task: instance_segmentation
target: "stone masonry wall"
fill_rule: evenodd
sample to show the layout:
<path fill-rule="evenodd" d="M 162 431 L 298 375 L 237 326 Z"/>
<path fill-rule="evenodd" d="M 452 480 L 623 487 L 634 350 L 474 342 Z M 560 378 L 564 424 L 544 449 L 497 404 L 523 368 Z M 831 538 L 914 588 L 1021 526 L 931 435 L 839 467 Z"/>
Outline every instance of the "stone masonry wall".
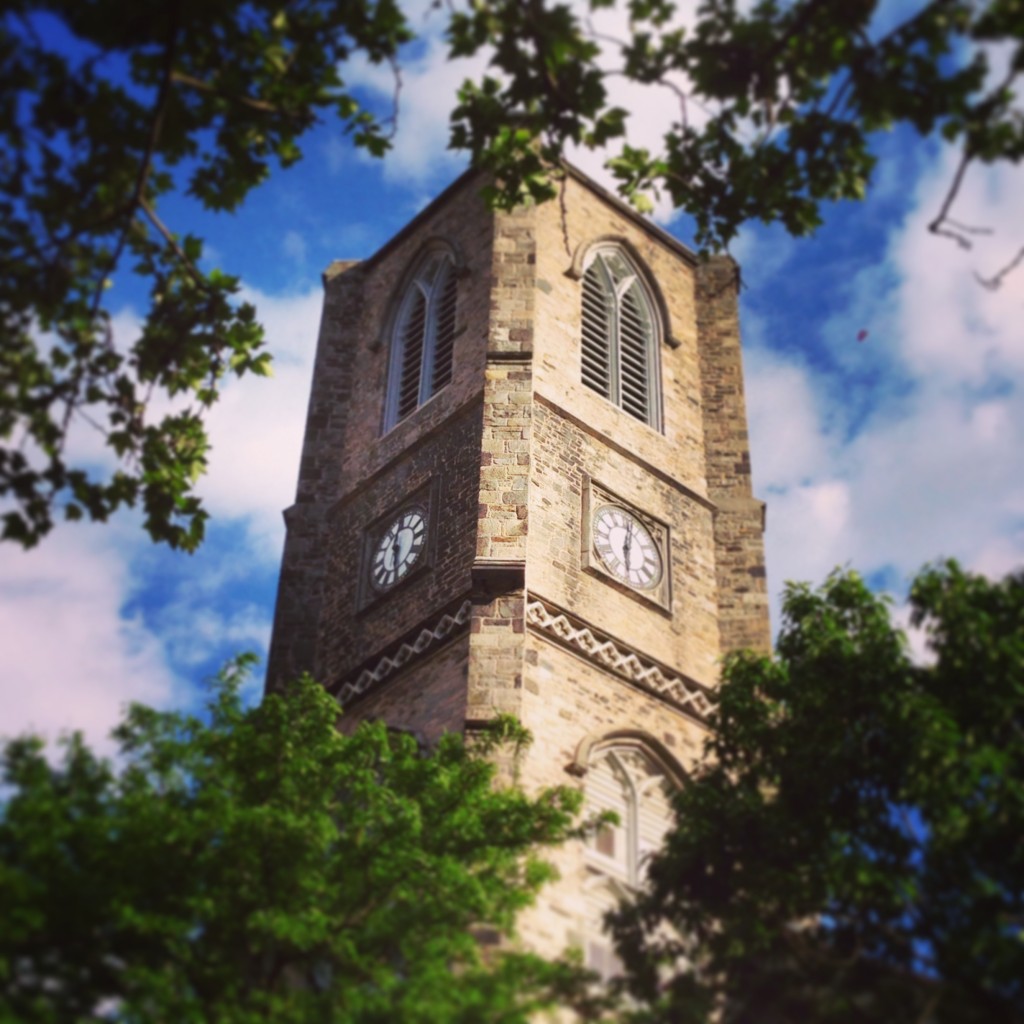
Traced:
<path fill-rule="evenodd" d="M 747 430 L 737 297 L 739 281 L 737 265 L 727 257 L 715 257 L 701 267 L 698 276 L 700 348 L 709 490 L 716 505 L 715 525 L 717 577 L 719 594 L 718 613 L 724 651 L 746 648 L 767 652 L 771 645 L 763 543 L 765 505 L 752 496 L 749 439 Z"/>
<path fill-rule="evenodd" d="M 527 672 L 521 717 L 536 739 L 521 764 L 521 784 L 534 789 L 557 784 L 582 787 L 586 779 L 576 774 L 575 756 L 584 741 L 624 732 L 642 732 L 661 742 L 684 771 L 692 767 L 700 753 L 705 729 L 699 722 L 668 707 L 663 701 L 627 684 L 595 666 L 537 636 L 528 633 L 526 645 Z M 520 933 L 528 938 L 529 946 L 545 955 L 554 955 L 579 942 L 586 919 L 585 878 L 582 843 L 571 843 L 549 857 L 559 870 L 560 880 L 545 888 L 536 907 L 521 918 Z"/>
<path fill-rule="evenodd" d="M 535 211 L 537 242 L 537 296 L 526 569 L 526 594 L 561 608 L 630 649 L 710 687 L 716 683 L 724 644 L 718 626 L 719 596 L 714 499 L 709 495 L 698 313 L 697 260 L 645 226 L 601 194 L 569 176 L 562 204 L 550 203 Z M 699 754 L 705 727 L 694 717 L 526 626 L 519 716 L 536 737 L 521 766 L 521 782 L 530 787 L 559 784 L 582 785 L 574 755 L 585 741 L 627 731 L 645 733 L 664 746 L 685 771 Z M 663 398 L 663 429 L 654 429 L 627 414 L 581 384 L 581 277 L 586 251 L 601 242 L 616 242 L 631 255 L 663 319 L 663 333 L 658 350 Z M 667 610 L 583 567 L 584 495 L 588 479 L 633 508 L 669 526 L 671 546 L 671 606 Z M 587 911 L 581 846 L 571 844 L 554 855 L 563 880 L 546 890 L 537 906 L 521 923 L 532 947 L 552 954 L 581 939 Z"/>
<path fill-rule="evenodd" d="M 409 731 L 430 745 L 446 732 L 461 732 L 466 720 L 467 677 L 469 656 L 468 634 L 464 632 L 454 638 L 435 653 L 416 661 L 413 670 L 405 672 L 373 689 L 353 707 L 351 714 L 342 714 L 341 730 L 352 730 L 362 719 L 383 719 L 390 727 Z"/>
<path fill-rule="evenodd" d="M 484 379 L 478 515 L 474 572 L 472 633 L 470 643 L 468 719 L 486 719 L 499 712 L 518 713 L 521 698 L 524 627 L 524 579 L 528 537 L 530 452 L 533 417 L 532 355 L 534 340 L 536 261 L 535 210 L 529 207 L 495 216 L 490 312 Z"/>
<path fill-rule="evenodd" d="M 329 280 L 297 507 L 291 512 L 273 647 L 279 662 L 310 664 L 332 689 L 365 675 L 444 614 L 462 609 L 459 629 L 367 687 L 341 725 L 376 716 L 429 739 L 511 710 L 534 733 L 535 743 L 522 760 L 520 780 L 529 788 L 584 782 L 577 755 L 587 741 L 625 732 L 649 736 L 685 774 L 698 755 L 705 728 L 700 717 L 717 681 L 722 655 L 741 646 L 768 646 L 761 505 L 751 493 L 734 275 L 731 262 L 700 263 L 694 255 L 574 173 L 566 177 L 562 200 L 501 215 L 485 211 L 477 195 L 478 180 L 466 176 L 372 259 Z M 658 349 L 664 421 L 656 430 L 620 410 L 580 383 L 581 277 L 587 251 L 612 241 L 631 254 L 665 328 Z M 454 382 L 383 437 L 380 433 L 386 381 L 390 319 L 409 268 L 425 242 L 440 237 L 453 247 L 460 264 Z M 595 485 L 669 530 L 672 602 L 666 607 L 585 566 L 584 494 Z M 367 531 L 410 496 L 429 495 L 436 533 L 430 561 L 385 596 L 369 601 L 360 574 Z M 521 923 L 531 947 L 553 954 L 579 938 L 586 912 L 582 850 L 571 844 L 554 855 L 564 878 Z M 643 660 L 705 702 L 688 705 L 608 663 L 527 616 L 538 601 L 607 639 L 626 657 Z"/>
<path fill-rule="evenodd" d="M 314 670 L 325 566 L 323 555 L 324 515 L 329 500 L 340 491 L 340 461 L 333 455 L 342 449 L 348 425 L 353 383 L 351 349 L 358 339 L 345 329 L 362 308 L 364 299 L 358 261 L 336 261 L 324 275 L 325 297 L 317 345 L 295 504 L 285 512 L 287 532 L 277 596 L 272 641 L 268 662 L 267 685 L 274 685 Z"/>
<path fill-rule="evenodd" d="M 341 681 L 366 660 L 413 627 L 435 615 L 468 591 L 475 540 L 479 472 L 480 404 L 472 402 L 357 489 L 349 493 L 326 514 L 328 527 L 322 555 L 327 566 L 318 650 L 317 677 L 328 686 Z M 377 595 L 367 586 L 364 567 L 365 549 L 372 545 L 375 524 L 384 522 L 412 496 L 430 505 L 431 528 L 428 549 L 407 581 L 389 591 Z"/>
<path fill-rule="evenodd" d="M 325 308 L 312 387 L 296 505 L 286 513 L 288 533 L 280 583 L 268 684 L 298 670 L 311 670 L 325 682 L 335 682 L 353 665 L 409 628 L 408 614 L 430 615 L 434 601 L 443 604 L 469 587 L 474 542 L 483 368 L 489 327 L 493 221 L 478 195 L 478 184 L 464 179 L 370 259 L 361 264 L 335 264 L 325 277 Z M 459 274 L 453 382 L 387 433 L 381 433 L 393 315 L 410 272 L 426 243 L 444 242 L 455 254 Z M 405 594 L 388 610 L 361 612 L 355 583 L 359 573 L 364 530 L 406 494 L 432 476 L 444 477 L 433 574 L 440 579 L 417 590 L 418 603 Z"/>
<path fill-rule="evenodd" d="M 677 244 L 672 245 L 599 193 L 570 176 L 565 182 L 564 203 L 549 203 L 537 210 L 538 289 L 535 364 L 535 427 L 532 447 L 527 584 L 529 591 L 551 600 L 704 683 L 716 680 L 721 649 L 717 620 L 718 603 L 712 506 L 707 490 L 697 313 L 696 259 Z M 605 240 L 621 244 L 632 257 L 664 320 L 659 352 L 664 414 L 663 431 L 656 430 L 627 414 L 581 383 L 581 278 L 584 254 Z M 581 569 L 582 507 L 585 474 L 631 506 L 667 524 L 671 533 L 672 607 L 668 612 L 638 600 L 636 594 Z"/>

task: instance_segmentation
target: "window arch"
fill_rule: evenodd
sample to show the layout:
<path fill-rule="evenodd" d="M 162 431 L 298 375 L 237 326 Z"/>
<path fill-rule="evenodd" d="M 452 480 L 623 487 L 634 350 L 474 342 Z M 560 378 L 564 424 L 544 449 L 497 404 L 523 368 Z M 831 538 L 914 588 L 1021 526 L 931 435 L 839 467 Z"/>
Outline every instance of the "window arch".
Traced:
<path fill-rule="evenodd" d="M 457 278 L 454 261 L 447 251 L 433 250 L 421 260 L 401 297 L 391 337 L 387 395 L 383 428 L 385 433 L 448 384 L 452 378 L 457 292 Z"/>
<path fill-rule="evenodd" d="M 649 857 L 661 847 L 672 823 L 671 797 L 675 787 L 661 764 L 640 745 L 619 743 L 600 750 L 592 759 L 586 773 L 585 806 L 588 816 L 610 811 L 617 815 L 619 824 L 604 826 L 588 839 L 585 851 L 586 875 L 583 955 L 586 964 L 606 981 L 621 973 L 622 969 L 604 925 L 605 914 L 632 896 L 644 885 Z"/>
<path fill-rule="evenodd" d="M 644 884 L 647 859 L 660 848 L 672 821 L 671 795 L 673 788 L 661 766 L 638 746 L 614 746 L 601 751 L 587 772 L 586 805 L 589 815 L 613 810 L 620 823 L 603 827 L 590 839 L 587 850 L 587 862 L 596 872 L 616 877 L 632 890 Z"/>
<path fill-rule="evenodd" d="M 661 403 L 658 346 L 660 327 L 654 304 L 635 266 L 619 246 L 602 246 L 592 253 L 583 276 L 582 301 L 582 379 L 584 384 L 633 416 L 657 430 L 661 430 Z"/>

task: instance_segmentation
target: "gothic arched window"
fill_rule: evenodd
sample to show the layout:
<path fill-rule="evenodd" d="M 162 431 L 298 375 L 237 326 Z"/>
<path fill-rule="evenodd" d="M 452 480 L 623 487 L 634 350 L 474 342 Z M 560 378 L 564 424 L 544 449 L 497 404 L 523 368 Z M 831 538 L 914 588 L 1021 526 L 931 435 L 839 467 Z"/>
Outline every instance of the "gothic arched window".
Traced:
<path fill-rule="evenodd" d="M 644 423 L 660 431 L 660 390 L 658 366 L 658 323 L 653 304 L 638 272 L 619 247 L 601 247 L 592 254 L 583 277 L 582 302 L 582 379 L 584 384 Z"/>
<path fill-rule="evenodd" d="M 649 857 L 660 848 L 672 823 L 671 795 L 674 787 L 658 762 L 638 745 L 613 745 L 599 752 L 586 771 L 585 804 L 587 816 L 609 811 L 614 812 L 620 823 L 604 826 L 588 840 L 585 858 L 588 879 L 585 884 L 586 914 L 583 924 L 585 963 L 607 981 L 622 971 L 610 939 L 603 929 L 604 915 L 643 886 Z"/>
<path fill-rule="evenodd" d="M 383 430 L 389 430 L 443 388 L 451 381 L 457 290 L 457 279 L 453 260 L 446 251 L 432 251 L 422 260 L 412 277 L 400 301 L 391 340 L 388 385 Z"/>

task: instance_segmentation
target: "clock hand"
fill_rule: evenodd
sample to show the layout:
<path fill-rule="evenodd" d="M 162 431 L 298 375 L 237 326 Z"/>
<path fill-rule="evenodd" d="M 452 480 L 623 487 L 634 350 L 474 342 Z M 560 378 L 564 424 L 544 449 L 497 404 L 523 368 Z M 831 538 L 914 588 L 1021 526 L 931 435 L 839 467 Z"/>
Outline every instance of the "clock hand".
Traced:
<path fill-rule="evenodd" d="M 630 520 L 627 525 L 626 535 L 623 546 L 623 557 L 626 569 L 630 569 L 630 553 L 632 541 L 632 523 Z"/>

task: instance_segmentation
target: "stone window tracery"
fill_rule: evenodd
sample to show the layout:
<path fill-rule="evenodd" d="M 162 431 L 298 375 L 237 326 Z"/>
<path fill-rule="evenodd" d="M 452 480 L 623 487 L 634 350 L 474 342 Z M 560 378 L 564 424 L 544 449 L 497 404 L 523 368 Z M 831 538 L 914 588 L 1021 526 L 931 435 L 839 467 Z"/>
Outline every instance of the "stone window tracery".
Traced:
<path fill-rule="evenodd" d="M 622 972 L 611 939 L 603 928 L 604 915 L 622 902 L 629 899 L 644 885 L 649 857 L 660 848 L 672 822 L 671 798 L 673 786 L 661 765 L 640 746 L 619 744 L 602 749 L 587 769 L 585 791 L 585 806 L 588 817 L 611 810 L 618 816 L 618 824 L 605 825 L 589 840 L 585 851 L 586 877 L 584 888 L 586 902 L 583 950 L 585 963 L 607 981 Z"/>
<path fill-rule="evenodd" d="M 422 259 L 400 300 L 391 340 L 387 395 L 383 428 L 386 432 L 445 387 L 452 379 L 457 297 L 457 277 L 453 260 L 445 250 L 433 250 Z"/>
<path fill-rule="evenodd" d="M 618 246 L 602 246 L 592 253 L 583 276 L 582 299 L 582 379 L 584 384 L 633 416 L 657 430 L 661 429 L 661 403 L 658 355 L 659 324 L 654 305 L 634 264 Z"/>

